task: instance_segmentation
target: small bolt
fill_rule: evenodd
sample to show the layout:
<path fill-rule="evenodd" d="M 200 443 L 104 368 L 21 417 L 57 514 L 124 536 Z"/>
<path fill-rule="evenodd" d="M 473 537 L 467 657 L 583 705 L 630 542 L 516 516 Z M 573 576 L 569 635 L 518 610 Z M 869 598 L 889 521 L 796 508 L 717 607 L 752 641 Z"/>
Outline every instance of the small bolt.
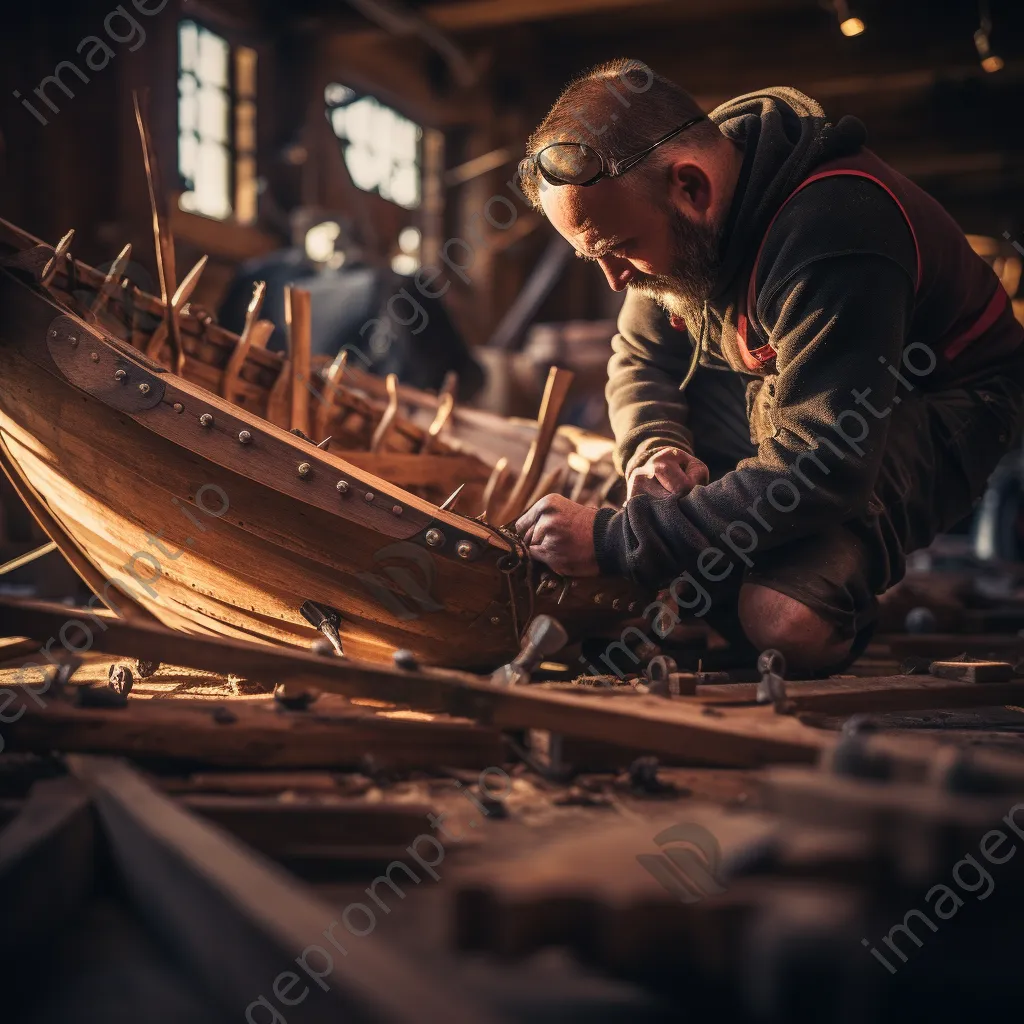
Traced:
<path fill-rule="evenodd" d="M 69 337 L 69 341 L 72 347 L 77 347 L 79 341 L 78 337 L 73 335 Z"/>
<path fill-rule="evenodd" d="M 179 414 L 184 413 L 184 405 L 179 402 L 175 402 L 172 407 L 175 412 Z"/>
<path fill-rule="evenodd" d="M 303 462 L 298 465 L 297 470 L 299 476 L 303 478 L 307 477 L 311 471 L 311 465 L 307 462 Z"/>
<path fill-rule="evenodd" d="M 604 594 L 602 593 L 595 594 L 593 599 L 594 603 L 599 605 L 603 603 L 604 599 Z"/>
<path fill-rule="evenodd" d="M 632 613 L 635 612 L 637 604 L 635 601 L 629 603 L 627 610 Z"/>
<path fill-rule="evenodd" d="M 250 431 L 243 429 L 238 433 L 238 441 L 244 445 L 251 443 L 252 436 Z"/>
<path fill-rule="evenodd" d="M 392 508 L 392 513 L 397 516 L 403 514 L 403 509 L 401 505 L 396 504 Z"/>
<path fill-rule="evenodd" d="M 611 606 L 614 610 L 618 610 L 621 606 L 621 600 L 617 598 L 613 600 Z"/>
<path fill-rule="evenodd" d="M 364 500 L 368 502 L 372 502 L 374 500 L 374 496 L 373 492 L 368 491 L 364 493 Z"/>
<path fill-rule="evenodd" d="M 492 616 L 489 621 L 492 625 L 496 626 L 500 625 L 501 620 L 499 616 Z"/>
<path fill-rule="evenodd" d="M 337 481 L 336 488 L 339 493 L 343 495 L 347 494 L 350 488 L 349 484 L 346 480 L 341 480 Z"/>
<path fill-rule="evenodd" d="M 456 547 L 456 552 L 460 558 L 469 559 L 475 552 L 475 547 L 472 542 L 464 539 L 459 541 Z"/>
<path fill-rule="evenodd" d="M 199 424 L 205 428 L 213 427 L 214 419 L 211 413 L 203 413 L 199 418 Z"/>
<path fill-rule="evenodd" d="M 445 542 L 444 534 L 437 528 L 432 528 L 426 531 L 425 537 L 426 543 L 432 547 L 437 547 L 443 545 Z"/>
<path fill-rule="evenodd" d="M 114 374 L 114 379 L 117 381 L 122 381 L 126 379 L 127 375 L 126 371 L 123 369 L 117 369 Z"/>
<path fill-rule="evenodd" d="M 146 382 L 139 383 L 138 389 L 141 394 L 145 395 L 149 393 L 152 387 Z"/>
<path fill-rule="evenodd" d="M 50 336 L 53 337 L 57 337 L 58 333 L 56 329 L 50 331 Z"/>
<path fill-rule="evenodd" d="M 97 364 L 100 360 L 100 355 L 96 352 L 90 352 L 90 360 Z"/>

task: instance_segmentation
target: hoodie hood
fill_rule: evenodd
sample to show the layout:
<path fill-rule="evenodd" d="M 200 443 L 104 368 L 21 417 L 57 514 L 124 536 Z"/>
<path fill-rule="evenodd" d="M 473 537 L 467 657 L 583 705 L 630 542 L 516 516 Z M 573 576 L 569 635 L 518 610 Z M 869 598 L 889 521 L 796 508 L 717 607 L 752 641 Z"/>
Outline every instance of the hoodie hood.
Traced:
<path fill-rule="evenodd" d="M 744 148 L 744 162 L 726 225 L 725 250 L 714 293 L 721 294 L 751 259 L 751 250 L 758 246 L 774 214 L 785 200 L 818 164 L 858 151 L 866 142 L 866 129 L 857 118 L 846 116 L 834 125 L 829 122 L 819 103 L 792 87 L 772 87 L 733 98 L 710 112 L 709 118 L 718 125 L 723 134 Z"/>

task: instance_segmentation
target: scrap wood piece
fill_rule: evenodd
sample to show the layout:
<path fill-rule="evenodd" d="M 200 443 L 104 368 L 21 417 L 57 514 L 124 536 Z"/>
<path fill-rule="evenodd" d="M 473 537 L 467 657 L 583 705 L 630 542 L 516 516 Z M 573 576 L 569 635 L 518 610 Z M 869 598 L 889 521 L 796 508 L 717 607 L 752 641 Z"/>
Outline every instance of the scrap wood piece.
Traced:
<path fill-rule="evenodd" d="M 804 681 L 786 681 L 786 697 L 796 711 L 839 715 L 860 712 L 884 712 L 989 706 L 1006 703 L 1024 703 L 1024 679 L 1012 680 L 1009 675 L 993 670 L 1001 680 L 981 684 L 970 681 L 966 673 L 972 663 L 949 663 L 965 670 L 965 674 L 941 678 L 936 675 L 901 675 Z M 697 698 L 717 706 L 754 704 L 757 684 L 747 683 L 697 685 Z"/>
<path fill-rule="evenodd" d="M 981 683 L 1002 682 L 1010 680 L 1014 674 L 1013 666 L 1009 662 L 995 661 L 936 661 L 931 663 L 930 670 L 932 675 L 946 679 L 961 680 L 972 683 Z"/>
<path fill-rule="evenodd" d="M 498 729 L 540 728 L 686 758 L 687 762 L 744 767 L 776 761 L 810 762 L 834 743 L 834 736 L 763 708 L 708 708 L 686 697 L 669 701 L 656 697 L 595 700 L 566 693 L 536 692 L 530 687 L 494 687 L 483 677 L 446 669 L 397 670 L 385 665 L 353 659 L 326 659 L 310 652 L 222 637 L 190 635 L 184 643 L 182 634 L 161 626 L 120 622 L 107 615 L 104 630 L 92 629 L 93 650 L 176 663 L 184 666 L 240 675 L 249 679 L 307 685 L 352 697 L 368 698 L 474 719 Z M 63 605 L 0 599 L 0 610 L 13 631 L 46 639 L 57 636 L 75 612 Z"/>
<path fill-rule="evenodd" d="M 92 891 L 95 865 L 94 842 L 94 823 L 88 791 L 76 779 L 60 778 L 37 782 L 30 791 L 19 812 L 0 832 L 0 887 L 3 893 L 3 926 L 0 930 L 0 955 L 10 967 L 10 957 L 36 949 L 56 932 L 63 932 Z"/>
<path fill-rule="evenodd" d="M 360 769 L 370 757 L 383 768 L 398 770 L 428 769 L 442 762 L 468 768 L 488 767 L 504 761 L 504 750 L 499 732 L 464 721 L 441 720 L 423 721 L 388 718 L 353 707 L 346 713 L 319 714 L 314 711 L 282 715 L 270 702 L 220 702 L 177 700 L 130 701 L 125 708 L 82 708 L 46 696 L 43 709 L 29 699 L 23 700 L 24 715 L 5 728 L 4 738 L 10 750 L 44 753 L 54 750 L 135 757 L 223 767 L 296 769 L 305 768 Z"/>
<path fill-rule="evenodd" d="M 290 970 L 310 988 L 302 1020 L 326 1024 L 344 1020 L 364 1024 L 412 1024 L 427 1019 L 458 1024 L 493 1024 L 488 1011 L 373 935 L 354 936 L 341 927 L 339 910 L 319 900 L 311 890 L 252 852 L 236 840 L 177 805 L 121 761 L 74 755 L 68 758 L 69 769 L 90 788 L 118 870 L 136 907 L 230 1017 L 259 999 L 275 1000 L 275 978 Z M 346 952 L 342 954 L 324 934 L 329 931 Z M 287 976 L 277 986 L 287 991 Z M 268 1012 L 258 1004 L 252 1014 Z M 318 974 L 323 985 L 313 984 Z"/>

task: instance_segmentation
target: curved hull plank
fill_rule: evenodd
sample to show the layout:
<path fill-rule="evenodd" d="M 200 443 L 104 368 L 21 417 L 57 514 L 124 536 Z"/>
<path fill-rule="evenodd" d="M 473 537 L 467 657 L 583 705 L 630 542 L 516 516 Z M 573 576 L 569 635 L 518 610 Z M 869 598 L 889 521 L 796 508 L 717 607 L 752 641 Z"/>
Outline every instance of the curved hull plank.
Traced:
<path fill-rule="evenodd" d="M 508 539 L 472 520 L 440 509 L 361 468 L 326 452 L 162 369 L 94 326 L 88 326 L 7 273 L 0 273 L 0 435 L 19 472 L 104 579 L 116 605 L 119 579 L 138 604 L 171 627 L 306 646 L 317 636 L 298 610 L 307 599 L 338 609 L 346 652 L 365 658 L 387 659 L 396 647 L 405 647 L 428 663 L 485 669 L 516 653 L 528 615 L 545 610 L 557 615 L 570 631 L 624 618 L 626 602 L 638 597 L 620 582 L 579 580 L 562 606 L 554 607 L 560 589 L 542 585 Z"/>

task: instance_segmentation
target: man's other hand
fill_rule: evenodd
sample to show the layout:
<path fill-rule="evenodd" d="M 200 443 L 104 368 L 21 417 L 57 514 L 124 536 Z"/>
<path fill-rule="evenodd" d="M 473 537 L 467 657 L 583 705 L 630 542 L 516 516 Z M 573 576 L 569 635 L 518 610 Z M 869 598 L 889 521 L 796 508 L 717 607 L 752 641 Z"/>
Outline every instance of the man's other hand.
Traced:
<path fill-rule="evenodd" d="M 647 460 L 631 472 L 627 481 L 627 501 L 635 495 L 645 493 L 657 497 L 664 497 L 671 494 L 681 497 L 689 493 L 695 486 L 709 483 L 709 473 L 706 465 L 694 456 L 679 448 L 665 447 L 654 450 Z"/>
<path fill-rule="evenodd" d="M 530 556 L 543 562 L 560 575 L 595 576 L 599 574 L 593 538 L 593 527 L 597 512 L 596 508 L 580 505 L 561 495 L 551 494 L 542 498 L 516 521 L 516 531 L 523 538 Z"/>

